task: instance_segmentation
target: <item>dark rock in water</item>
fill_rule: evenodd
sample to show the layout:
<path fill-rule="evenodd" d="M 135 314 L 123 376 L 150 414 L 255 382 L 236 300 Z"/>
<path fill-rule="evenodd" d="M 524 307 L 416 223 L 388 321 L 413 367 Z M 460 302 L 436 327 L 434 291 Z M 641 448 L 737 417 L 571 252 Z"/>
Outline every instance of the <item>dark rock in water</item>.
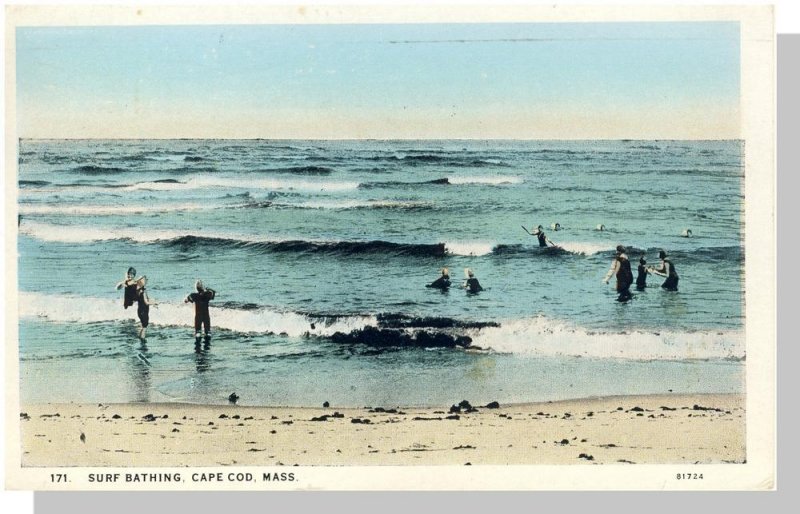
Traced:
<path fill-rule="evenodd" d="M 240 397 L 234 392 L 229 395 L 228 399 L 230 403 L 236 404 L 238 400 Z"/>
<path fill-rule="evenodd" d="M 173 428 L 172 432 L 174 433 L 175 432 L 179 432 L 181 431 L 177 428 Z"/>
<path fill-rule="evenodd" d="M 121 419 L 121 416 L 117 414 L 114 414 L 112 417 L 112 419 Z"/>
<path fill-rule="evenodd" d="M 337 418 L 344 418 L 344 415 L 338 412 L 334 412 L 333 414 L 328 417 Z"/>
<path fill-rule="evenodd" d="M 578 458 L 582 458 L 587 460 L 589 461 L 593 461 L 594 459 L 595 458 L 591 455 L 585 454 L 586 453 L 581 453 Z"/>
<path fill-rule="evenodd" d="M 468 347 L 472 340 L 466 336 L 456 336 L 439 332 L 430 333 L 426 331 L 416 331 L 412 335 L 401 329 L 385 329 L 368 326 L 348 333 L 336 332 L 330 338 L 332 342 L 342 344 L 360 344 L 373 347 L 385 348 L 390 347 L 449 347 Z"/>
<path fill-rule="evenodd" d="M 152 414 L 148 414 L 144 416 L 143 417 L 142 419 L 146 421 L 150 421 L 151 422 L 156 420 L 156 417 Z"/>
<path fill-rule="evenodd" d="M 25 420 L 29 420 L 30 418 L 28 414 L 24 412 L 21 412 L 20 415 L 20 419 Z"/>
<path fill-rule="evenodd" d="M 500 406 L 499 402 L 495 401 L 493 401 L 491 402 L 485 406 L 485 408 L 492 409 L 496 409 L 500 408 Z"/>
<path fill-rule="evenodd" d="M 569 440 L 567 439 L 562 439 L 559 444 L 563 445 L 567 445 L 569 444 Z"/>
<path fill-rule="evenodd" d="M 222 415 L 219 415 L 218 419 L 226 419 L 229 417 L 225 414 L 220 414 Z"/>
<path fill-rule="evenodd" d="M 371 420 L 366 418 L 365 419 L 357 418 L 352 418 L 351 421 L 351 423 L 356 424 L 371 424 Z"/>
<path fill-rule="evenodd" d="M 643 408 L 636 406 L 631 409 L 630 410 L 630 411 L 635 412 L 643 412 L 644 410 Z"/>
<path fill-rule="evenodd" d="M 312 417 L 310 421 L 323 421 L 323 422 L 328 420 L 328 415 L 322 415 L 324 416 L 316 417 Z"/>
<path fill-rule="evenodd" d="M 236 414 L 238 415 L 234 415 L 230 418 L 235 419 L 240 419 L 240 415 Z"/>
<path fill-rule="evenodd" d="M 330 405 L 331 404 L 327 401 L 326 400 L 323 404 L 323 408 L 328 408 Z"/>
<path fill-rule="evenodd" d="M 449 408 L 449 413 L 460 413 L 461 411 L 461 410 L 460 406 L 456 405 L 452 405 L 450 409 Z"/>
<path fill-rule="evenodd" d="M 446 417 L 446 419 L 451 420 L 459 420 L 460 418 L 461 417 L 457 414 L 453 414 Z"/>
<path fill-rule="evenodd" d="M 473 408 L 470 403 L 466 400 L 463 400 L 457 405 L 463 409 L 468 410 Z"/>

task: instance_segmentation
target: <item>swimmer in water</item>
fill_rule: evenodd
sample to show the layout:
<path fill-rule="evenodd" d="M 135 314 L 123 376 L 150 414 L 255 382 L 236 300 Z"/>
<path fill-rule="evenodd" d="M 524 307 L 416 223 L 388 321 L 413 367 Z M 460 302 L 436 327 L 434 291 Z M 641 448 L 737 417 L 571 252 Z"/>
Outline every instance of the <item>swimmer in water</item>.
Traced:
<path fill-rule="evenodd" d="M 604 283 L 608 283 L 612 275 L 616 275 L 616 290 L 619 294 L 617 301 L 622 302 L 626 302 L 632 298 L 630 291 L 630 287 L 633 282 L 633 277 L 630 262 L 625 252 L 625 247 L 619 244 L 616 248 L 616 254 L 612 265 L 604 279 Z"/>
<path fill-rule="evenodd" d="M 465 269 L 465 274 L 467 277 L 462 287 L 467 290 L 468 293 L 473 294 L 477 293 L 483 290 L 477 278 L 475 278 L 474 273 L 470 268 Z"/>
<path fill-rule="evenodd" d="M 123 305 L 125 309 L 133 305 L 136 300 L 137 285 L 138 279 L 134 278 L 136 274 L 136 269 L 132 267 L 129 267 L 124 280 L 116 284 L 116 289 L 118 290 L 124 287 L 124 296 Z"/>
<path fill-rule="evenodd" d="M 639 262 L 637 270 L 636 289 L 640 291 L 646 289 L 646 281 L 648 270 L 644 256 L 641 256 Z"/>
<path fill-rule="evenodd" d="M 547 238 L 545 234 L 541 225 L 539 225 L 535 231 L 531 234 L 537 237 L 540 247 L 547 247 L 548 245 L 552 246 L 556 246 L 552 241 Z"/>
<path fill-rule="evenodd" d="M 149 324 L 149 306 L 158 304 L 155 301 L 151 300 L 147 293 L 146 289 L 147 277 L 143 275 L 136 283 L 136 294 L 135 298 L 137 303 L 137 314 L 141 323 L 139 334 L 139 339 L 145 339 L 146 335 L 146 330 Z"/>
<path fill-rule="evenodd" d="M 448 290 L 451 284 L 448 268 L 444 267 L 446 268 L 442 268 L 440 277 L 432 283 L 427 285 L 426 287 L 431 288 L 435 288 L 444 291 Z"/>
<path fill-rule="evenodd" d="M 678 291 L 678 286 L 679 278 L 674 265 L 665 251 L 661 250 L 659 253 L 659 258 L 661 261 L 658 267 L 650 268 L 649 271 L 654 274 L 666 278 L 665 282 L 660 286 L 664 289 L 670 291 Z"/>
<path fill-rule="evenodd" d="M 216 293 L 213 289 L 204 287 L 202 280 L 197 280 L 195 286 L 196 292 L 188 295 L 183 302 L 188 303 L 195 303 L 195 317 L 194 322 L 195 336 L 198 341 L 201 337 L 200 327 L 203 326 L 205 338 L 208 339 L 211 337 L 211 326 L 209 308 L 209 301 L 215 298 Z"/>

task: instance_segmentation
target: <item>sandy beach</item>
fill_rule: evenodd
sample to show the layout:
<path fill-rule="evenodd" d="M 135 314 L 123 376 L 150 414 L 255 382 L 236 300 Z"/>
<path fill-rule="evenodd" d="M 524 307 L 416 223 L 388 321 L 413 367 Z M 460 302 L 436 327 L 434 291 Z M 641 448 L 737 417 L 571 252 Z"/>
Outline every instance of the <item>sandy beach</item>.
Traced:
<path fill-rule="evenodd" d="M 145 404 L 31 404 L 22 406 L 20 417 L 23 467 L 98 466 L 162 466 L 385 465 L 596 464 L 741 463 L 746 460 L 744 396 L 732 395 L 663 395 L 612 397 L 517 405 L 481 406 L 463 404 L 461 408 L 404 408 L 375 406 L 362 408 L 322 408 L 258 407 L 231 405 Z"/>

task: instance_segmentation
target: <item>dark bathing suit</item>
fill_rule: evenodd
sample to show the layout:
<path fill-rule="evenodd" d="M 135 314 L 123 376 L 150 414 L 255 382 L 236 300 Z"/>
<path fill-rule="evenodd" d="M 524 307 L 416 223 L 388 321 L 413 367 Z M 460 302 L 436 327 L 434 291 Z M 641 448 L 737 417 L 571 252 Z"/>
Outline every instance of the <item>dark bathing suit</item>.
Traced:
<path fill-rule="evenodd" d="M 669 265 L 669 272 L 667 278 L 661 287 L 667 290 L 672 291 L 677 291 L 679 278 L 674 265 L 669 259 L 664 259 L 664 263 Z"/>
<path fill-rule="evenodd" d="M 633 281 L 633 275 L 631 269 L 630 261 L 628 259 L 621 256 L 616 256 L 617 259 L 620 264 L 619 268 L 616 274 L 617 283 L 616 285 L 616 289 L 619 294 L 618 301 L 625 301 L 631 297 L 629 289 Z"/>
<path fill-rule="evenodd" d="M 141 322 L 143 328 L 147 327 L 149 323 L 149 306 L 146 302 L 145 293 L 145 287 L 136 291 L 137 310 L 137 314 Z"/>
<path fill-rule="evenodd" d="M 467 281 L 467 288 L 469 293 L 476 293 L 482 290 L 483 290 L 478 280 L 479 279 L 472 277 L 474 278 L 469 278 Z"/>
<path fill-rule="evenodd" d="M 130 283 L 132 284 L 127 284 L 127 280 L 124 291 L 124 302 L 123 304 L 125 309 L 133 305 L 133 304 L 137 299 L 137 286 L 136 282 Z"/>
<path fill-rule="evenodd" d="M 636 283 L 637 290 L 642 290 L 646 288 L 646 283 L 647 273 L 645 265 L 641 264 L 638 265 Z"/>
<path fill-rule="evenodd" d="M 442 276 L 436 280 L 432 283 L 426 286 L 427 287 L 440 289 L 445 290 L 449 288 L 451 284 L 450 280 L 447 276 Z"/>
<path fill-rule="evenodd" d="M 546 237 L 544 233 L 540 231 L 537 235 L 540 247 L 545 247 L 547 246 Z"/>
<path fill-rule="evenodd" d="M 204 325 L 204 331 L 206 335 L 211 331 L 211 326 L 209 310 L 209 301 L 215 298 L 215 291 L 211 289 L 207 289 L 201 292 L 192 293 L 187 297 L 188 301 L 195 304 L 195 317 L 194 324 L 195 332 L 199 332 L 201 325 Z"/>

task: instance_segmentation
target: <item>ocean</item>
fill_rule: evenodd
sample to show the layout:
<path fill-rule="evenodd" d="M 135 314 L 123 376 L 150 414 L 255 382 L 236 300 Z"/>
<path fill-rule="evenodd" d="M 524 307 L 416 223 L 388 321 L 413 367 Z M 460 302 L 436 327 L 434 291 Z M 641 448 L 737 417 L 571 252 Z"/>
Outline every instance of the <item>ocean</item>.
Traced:
<path fill-rule="evenodd" d="M 20 393 L 22 402 L 184 402 L 221 405 L 235 391 L 243 405 L 334 406 L 442 406 L 461 401 L 513 403 L 623 394 L 744 392 L 744 144 L 740 141 L 526 141 L 104 140 L 21 140 L 18 148 Z M 668 252 L 680 276 L 679 292 L 663 291 L 656 275 L 627 303 L 617 302 L 613 284 L 602 283 L 618 244 L 625 245 L 634 268 L 642 255 L 654 266 L 660 249 Z M 148 277 L 148 293 L 159 305 L 151 307 L 146 341 L 139 340 L 136 307 L 123 309 L 122 292 L 114 289 L 130 265 Z M 211 305 L 211 344 L 195 346 L 192 305 L 183 303 L 198 278 L 218 293 Z M 485 289 L 472 296 L 461 289 L 465 268 L 471 268 Z M 448 267 L 454 286 L 446 292 L 424 287 Z M 539 224 L 559 248 L 540 249 L 529 233 Z"/>

